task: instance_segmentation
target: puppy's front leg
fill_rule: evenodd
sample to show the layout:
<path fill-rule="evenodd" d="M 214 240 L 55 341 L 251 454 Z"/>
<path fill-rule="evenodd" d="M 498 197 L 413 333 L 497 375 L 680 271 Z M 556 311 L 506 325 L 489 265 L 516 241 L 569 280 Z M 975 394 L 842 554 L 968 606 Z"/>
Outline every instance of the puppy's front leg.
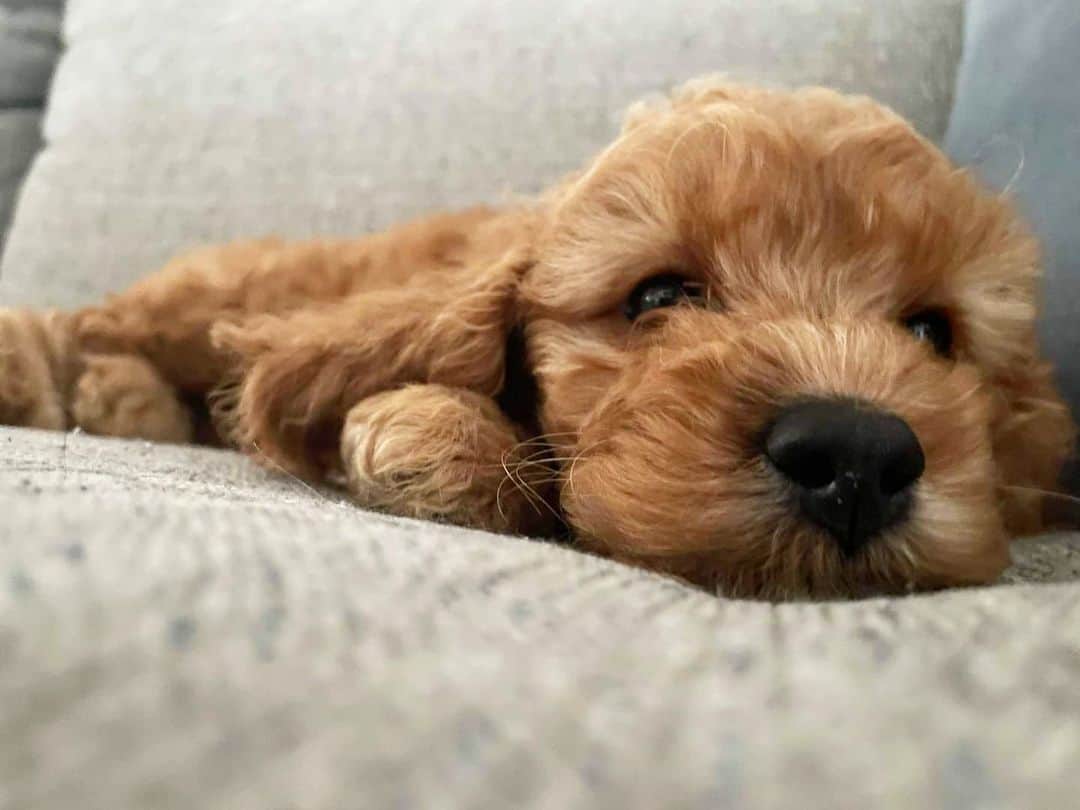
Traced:
<path fill-rule="evenodd" d="M 347 247 L 321 242 L 291 244 L 267 240 L 202 249 L 177 257 L 164 268 L 99 304 L 71 311 L 0 308 L 0 424 L 59 430 L 78 426 L 92 433 L 185 443 L 192 437 L 192 419 L 179 394 L 204 395 L 219 383 L 228 368 L 228 359 L 209 343 L 210 326 L 221 320 L 238 320 L 254 312 L 291 310 L 307 300 L 335 296 L 352 257 Z M 355 251 L 363 252 L 363 241 L 357 241 Z"/>
<path fill-rule="evenodd" d="M 538 455 L 536 444 L 523 442 L 521 433 L 490 398 L 471 391 L 434 384 L 417 384 L 367 397 L 349 411 L 341 437 L 342 460 L 350 491 L 362 505 L 405 516 L 439 520 L 501 532 L 530 534 L 547 532 L 557 520 L 551 502 L 553 473 L 529 456 Z"/>
<path fill-rule="evenodd" d="M 79 351 L 74 314 L 51 311 L 0 309 L 0 424 L 54 430 L 78 427 L 95 434 L 181 443 L 192 440 L 192 417 L 175 390 L 145 358 L 131 353 L 91 354 Z"/>
<path fill-rule="evenodd" d="M 68 318 L 59 312 L 38 312 L 0 308 L 0 424 L 63 431 L 68 425 L 68 392 L 74 381 L 75 372 L 70 351 L 71 331 Z"/>
<path fill-rule="evenodd" d="M 122 354 L 118 355 L 84 355 L 81 359 L 81 368 L 71 396 L 71 417 L 76 425 L 93 434 L 180 444 L 192 442 L 194 430 L 192 413 L 180 400 L 178 393 L 145 358 L 135 355 Z"/>

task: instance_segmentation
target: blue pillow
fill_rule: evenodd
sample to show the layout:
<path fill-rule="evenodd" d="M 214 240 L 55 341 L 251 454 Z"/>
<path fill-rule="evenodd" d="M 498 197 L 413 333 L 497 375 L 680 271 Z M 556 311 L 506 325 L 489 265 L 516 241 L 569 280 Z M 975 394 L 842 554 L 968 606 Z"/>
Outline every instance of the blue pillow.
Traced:
<path fill-rule="evenodd" d="M 969 0 L 965 25 L 964 48 L 957 84 L 955 103 L 944 146 L 956 162 L 970 167 L 992 188 L 1008 190 L 1042 239 L 1046 262 L 1043 314 L 1040 329 L 1044 349 L 1057 368 L 1058 381 L 1075 414 L 1080 415 L 1080 2 L 1076 0 Z"/>

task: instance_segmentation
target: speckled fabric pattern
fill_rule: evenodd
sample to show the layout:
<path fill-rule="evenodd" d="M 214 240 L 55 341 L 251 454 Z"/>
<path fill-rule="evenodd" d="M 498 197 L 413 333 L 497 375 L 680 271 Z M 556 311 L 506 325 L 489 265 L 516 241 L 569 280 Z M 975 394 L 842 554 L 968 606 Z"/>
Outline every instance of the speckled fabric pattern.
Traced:
<path fill-rule="evenodd" d="M 11 808 L 325 808 L 364 807 L 889 808 L 1068 807 L 1080 788 L 1080 590 L 1076 584 L 1030 584 L 854 603 L 774 605 L 723 601 L 664 579 L 551 545 L 364 513 L 332 496 L 259 471 L 233 454 L 24 431 L 0 431 L 0 803 Z M 1024 545 L 1011 579 L 1053 580 L 1080 570 L 1080 535 Z M 1037 562 L 1042 552 L 1068 564 L 1054 571 Z"/>
<path fill-rule="evenodd" d="M 175 252 L 193 245 L 270 232 L 302 238 L 316 233 L 357 234 L 425 211 L 536 191 L 582 163 L 611 140 L 626 104 L 706 72 L 724 71 L 748 79 L 789 84 L 826 84 L 872 94 L 896 106 L 932 137 L 941 136 L 947 122 L 961 34 L 961 0 L 767 0 L 673 0 L 661 3 L 454 0 L 71 0 L 65 25 L 67 49 L 57 75 L 45 131 L 51 147 L 31 173 L 3 263 L 3 295 L 11 301 L 58 304 L 85 302 L 154 269 Z"/>

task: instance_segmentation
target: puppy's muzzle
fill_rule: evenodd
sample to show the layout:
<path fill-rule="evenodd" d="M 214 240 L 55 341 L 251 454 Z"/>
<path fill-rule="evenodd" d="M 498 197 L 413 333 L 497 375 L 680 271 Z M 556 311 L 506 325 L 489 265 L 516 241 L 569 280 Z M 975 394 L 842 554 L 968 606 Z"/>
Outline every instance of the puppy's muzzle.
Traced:
<path fill-rule="evenodd" d="M 852 556 L 882 531 L 904 520 L 910 511 L 913 488 L 925 469 L 924 453 L 917 437 L 905 420 L 856 401 L 816 399 L 801 402 L 785 409 L 767 430 L 764 442 L 765 455 L 788 482 L 803 517 L 829 531 L 845 555 Z"/>

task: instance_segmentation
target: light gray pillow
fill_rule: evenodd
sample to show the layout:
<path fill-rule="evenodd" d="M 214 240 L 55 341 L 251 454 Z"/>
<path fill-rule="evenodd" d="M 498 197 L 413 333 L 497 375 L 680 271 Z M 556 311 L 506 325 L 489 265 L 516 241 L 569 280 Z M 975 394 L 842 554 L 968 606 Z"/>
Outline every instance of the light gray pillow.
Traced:
<path fill-rule="evenodd" d="M 957 85 L 955 106 L 945 143 L 947 149 L 959 163 L 970 164 L 989 185 L 1012 193 L 1042 239 L 1046 257 L 1045 298 L 1041 332 L 1046 351 L 1057 366 L 1059 383 L 1076 413 L 1080 417 L 1080 4 L 1075 0 L 1042 0 L 1032 4 L 1011 0 L 971 0 L 967 14 L 963 59 Z"/>
<path fill-rule="evenodd" d="M 579 164 L 612 138 L 626 103 L 705 72 L 725 71 L 752 79 L 788 83 L 823 83 L 872 94 L 896 106 L 934 138 L 945 130 L 959 50 L 962 0 L 767 0 L 672 0 L 662 3 L 453 0 L 71 0 L 65 25 L 68 48 L 58 70 L 45 129 L 49 146 L 29 176 L 3 260 L 4 300 L 42 304 L 83 303 L 151 271 L 178 250 L 202 243 L 275 232 L 292 237 L 363 232 L 430 209 L 498 199 L 507 192 L 533 192 Z"/>

